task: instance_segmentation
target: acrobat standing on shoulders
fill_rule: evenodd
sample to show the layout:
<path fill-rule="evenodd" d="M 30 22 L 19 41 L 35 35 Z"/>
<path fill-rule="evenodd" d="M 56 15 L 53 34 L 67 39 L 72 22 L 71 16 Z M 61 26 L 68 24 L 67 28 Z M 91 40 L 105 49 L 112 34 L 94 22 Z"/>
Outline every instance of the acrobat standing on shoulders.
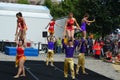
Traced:
<path fill-rule="evenodd" d="M 48 31 L 51 36 L 53 36 L 53 34 L 55 33 L 54 28 L 56 24 L 56 26 L 61 27 L 59 24 L 57 24 L 54 18 L 49 23 L 46 27 L 45 29 L 47 29 L 48 28 Z M 49 27 L 49 28 L 48 27 Z"/>
<path fill-rule="evenodd" d="M 22 40 L 24 40 L 25 43 L 26 33 L 27 29 L 28 29 L 22 14 L 23 13 L 19 12 L 16 14 L 17 20 L 17 26 L 15 36 L 15 41 Z"/>
<path fill-rule="evenodd" d="M 88 20 L 89 16 L 89 15 L 90 14 L 86 13 L 81 21 L 81 26 L 80 26 L 82 30 L 80 31 L 82 31 L 82 35 L 85 40 L 86 38 L 86 25 L 88 24 L 89 25 L 94 22 L 95 22 L 95 19 L 91 21 Z"/>

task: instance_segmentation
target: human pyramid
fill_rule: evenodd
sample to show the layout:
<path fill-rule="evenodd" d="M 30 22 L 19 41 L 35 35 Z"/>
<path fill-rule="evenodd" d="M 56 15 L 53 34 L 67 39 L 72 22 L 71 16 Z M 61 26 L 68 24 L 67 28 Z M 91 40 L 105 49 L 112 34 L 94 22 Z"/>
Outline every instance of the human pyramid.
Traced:
<path fill-rule="evenodd" d="M 85 70 L 85 56 L 84 54 L 86 50 L 85 46 L 86 42 L 86 24 L 90 25 L 93 22 L 95 22 L 95 18 L 93 21 L 89 21 L 88 19 L 89 17 L 88 13 L 87 15 L 86 13 L 81 21 L 81 26 L 79 26 L 78 22 L 77 24 L 77 20 L 73 17 L 73 13 L 69 13 L 68 17 L 65 23 L 63 35 L 64 36 L 62 40 L 63 48 L 65 49 L 65 53 L 66 57 L 65 55 L 64 66 L 64 76 L 66 80 L 68 76 L 68 66 L 70 67 L 71 75 L 72 79 L 75 80 L 75 72 L 78 76 L 79 72 L 79 68 L 82 67 L 82 70 L 83 74 L 88 74 Z M 25 76 L 25 72 L 24 65 L 26 58 L 24 55 L 25 42 L 26 34 L 27 27 L 25 22 L 22 16 L 22 13 L 20 12 L 16 14 L 17 20 L 18 18 L 17 23 L 16 35 L 15 39 L 18 45 L 17 50 L 16 62 L 16 66 L 18 66 L 18 72 L 16 76 L 13 77 L 15 78 L 19 78 L 21 76 Z M 48 51 L 46 61 L 46 66 L 48 66 L 49 65 L 49 61 L 50 61 L 50 65 L 52 66 L 54 66 L 54 45 L 56 41 L 56 39 L 54 35 L 54 25 L 60 26 L 61 27 L 60 25 L 56 24 L 54 19 L 52 19 L 48 25 L 47 24 L 46 30 L 49 25 L 48 31 L 50 35 L 47 37 L 48 45 Z M 74 60 L 73 58 L 74 52 L 76 48 L 77 46 L 78 48 L 79 53 L 78 58 L 78 63 L 76 68 L 74 71 Z M 80 41 L 79 40 L 75 40 L 74 35 L 74 24 L 76 24 L 76 29 L 80 31 L 81 33 L 82 31 L 82 37 Z"/>
<path fill-rule="evenodd" d="M 64 27 L 64 30 L 63 34 L 64 36 L 62 40 L 63 48 L 65 49 L 65 53 L 66 57 L 65 55 L 64 66 L 64 76 L 66 80 L 68 76 L 68 66 L 70 67 L 71 75 L 72 79 L 75 80 L 75 71 L 78 76 L 79 72 L 79 68 L 82 67 L 82 70 L 83 74 L 88 74 L 85 70 L 85 56 L 84 54 L 86 50 L 85 46 L 86 42 L 86 24 L 90 25 L 91 23 L 95 21 L 96 20 L 90 21 L 88 20 L 89 16 L 88 14 L 85 14 L 84 17 L 81 22 L 81 28 L 79 25 L 76 20 L 73 16 L 73 13 L 69 13 L 69 14 Z M 54 63 L 53 57 L 54 59 L 54 44 L 56 41 L 56 39 L 54 35 L 53 37 L 54 31 L 55 20 L 53 18 L 48 25 L 50 26 L 48 30 L 49 34 L 51 35 L 47 37 L 48 45 L 48 51 L 46 60 L 46 64 L 48 67 L 49 63 L 50 60 L 51 64 L 49 65 L 54 66 L 53 61 Z M 79 44 L 79 48 L 78 63 L 76 68 L 76 72 L 74 69 L 74 62 L 73 58 L 74 52 L 76 48 L 76 46 L 77 48 Z M 81 41 L 77 40 L 74 39 L 74 25 L 75 23 L 77 28 L 81 33 L 82 31 L 82 37 Z M 47 25 L 46 29 L 48 27 Z"/>

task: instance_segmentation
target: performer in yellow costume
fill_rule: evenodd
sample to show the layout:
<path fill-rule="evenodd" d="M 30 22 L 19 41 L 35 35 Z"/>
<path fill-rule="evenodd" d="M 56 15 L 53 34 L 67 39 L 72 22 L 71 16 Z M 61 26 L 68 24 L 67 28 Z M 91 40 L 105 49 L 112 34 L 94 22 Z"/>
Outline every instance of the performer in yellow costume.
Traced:
<path fill-rule="evenodd" d="M 64 77 L 67 78 L 68 76 L 68 65 L 70 67 L 71 75 L 72 79 L 74 80 L 75 78 L 74 64 L 73 57 L 74 51 L 78 43 L 75 39 L 75 41 L 69 40 L 67 45 L 66 43 L 65 45 L 64 40 L 62 40 L 62 43 L 65 50 L 66 57 L 64 61 Z"/>
<path fill-rule="evenodd" d="M 79 68 L 82 67 L 82 73 L 84 74 L 88 74 L 85 70 L 85 57 L 86 47 L 86 43 L 84 39 L 82 39 L 80 43 L 80 52 L 78 56 L 78 62 L 76 70 L 76 74 L 79 74 Z"/>

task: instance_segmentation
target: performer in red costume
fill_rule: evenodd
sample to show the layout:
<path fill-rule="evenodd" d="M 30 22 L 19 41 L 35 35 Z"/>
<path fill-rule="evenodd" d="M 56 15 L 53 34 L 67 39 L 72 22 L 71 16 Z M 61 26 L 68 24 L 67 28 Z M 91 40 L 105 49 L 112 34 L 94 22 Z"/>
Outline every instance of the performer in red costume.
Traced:
<path fill-rule="evenodd" d="M 24 20 L 21 12 L 20 12 L 16 14 L 17 20 L 17 26 L 15 36 L 16 34 L 15 41 L 19 41 L 17 40 L 21 39 L 25 41 L 26 34 L 27 26 Z"/>
<path fill-rule="evenodd" d="M 67 18 L 65 25 L 64 35 L 65 37 L 67 31 L 68 38 L 69 40 L 74 38 L 74 24 L 76 24 L 77 29 L 78 29 L 82 30 L 81 29 L 79 26 L 79 25 L 76 20 L 73 16 L 73 13 L 69 13 L 68 20 Z"/>
<path fill-rule="evenodd" d="M 24 41 L 22 40 L 20 40 L 18 44 L 17 50 L 16 61 L 15 66 L 18 67 L 18 72 L 16 76 L 13 77 L 15 78 L 19 78 L 21 76 L 25 76 L 25 73 L 24 64 L 26 60 L 26 57 L 24 55 Z"/>
<path fill-rule="evenodd" d="M 48 28 L 48 31 L 50 35 L 53 35 L 54 33 L 54 26 L 56 25 L 60 27 L 60 25 L 56 24 L 55 19 L 52 19 L 47 26 L 46 29 Z M 49 29 L 48 27 L 49 25 Z"/>

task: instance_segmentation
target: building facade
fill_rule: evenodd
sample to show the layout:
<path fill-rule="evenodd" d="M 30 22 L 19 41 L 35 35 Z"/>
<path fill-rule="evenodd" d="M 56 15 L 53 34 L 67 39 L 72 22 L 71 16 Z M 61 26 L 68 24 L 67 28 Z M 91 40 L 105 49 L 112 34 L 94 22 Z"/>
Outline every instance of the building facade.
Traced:
<path fill-rule="evenodd" d="M 27 1 L 31 4 L 37 5 L 41 5 L 44 4 L 45 0 L 29 0 Z M 17 3 L 18 0 L 0 0 L 0 2 L 4 2 L 13 3 Z M 50 0 L 54 3 L 60 3 L 61 1 L 65 1 L 63 0 Z"/>

